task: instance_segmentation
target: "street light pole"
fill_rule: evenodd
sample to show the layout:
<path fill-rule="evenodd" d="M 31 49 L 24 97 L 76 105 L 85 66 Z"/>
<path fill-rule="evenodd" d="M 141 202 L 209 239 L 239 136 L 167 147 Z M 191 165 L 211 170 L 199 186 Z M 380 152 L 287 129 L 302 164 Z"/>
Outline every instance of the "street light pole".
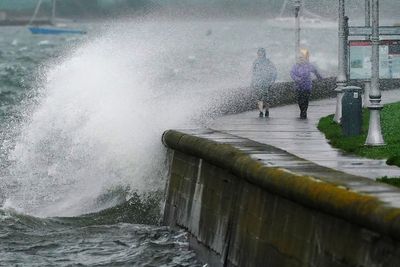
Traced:
<path fill-rule="evenodd" d="M 381 100 L 381 94 L 379 86 L 379 46 L 380 42 L 379 31 L 379 0 L 372 0 L 372 34 L 371 38 L 372 46 L 371 71 L 371 90 L 369 95 L 370 99 L 370 104 L 368 108 L 370 109 L 370 114 L 369 127 L 367 139 L 365 144 L 369 146 L 380 146 L 385 145 L 382 134 L 381 130 L 380 117 L 380 110 L 384 107 L 380 104 Z"/>
<path fill-rule="evenodd" d="M 56 12 L 56 0 L 52 0 L 52 12 L 50 21 L 51 25 L 55 25 L 56 24 L 55 20 Z"/>
<path fill-rule="evenodd" d="M 371 27 L 371 5 L 370 0 L 365 0 L 365 27 Z M 369 103 L 369 96 L 371 85 L 371 84 L 370 80 L 366 80 L 364 84 L 364 107 L 367 107 Z M 370 36 L 365 39 L 369 40 Z"/>
<path fill-rule="evenodd" d="M 366 27 L 370 27 L 371 25 L 371 7 L 370 0 L 365 0 L 365 25 Z"/>
<path fill-rule="evenodd" d="M 342 114 L 341 102 L 343 94 L 343 88 L 346 87 L 347 80 L 346 67 L 347 62 L 346 61 L 346 53 L 347 39 L 345 26 L 346 22 L 345 15 L 345 0 L 339 0 L 339 7 L 338 36 L 339 43 L 338 44 L 338 67 L 337 84 L 337 88 L 334 90 L 337 92 L 336 113 L 335 111 L 334 122 L 340 123 L 341 118 Z"/>
<path fill-rule="evenodd" d="M 295 10 L 295 61 L 297 62 L 299 58 L 300 42 L 300 16 L 301 4 L 301 0 L 295 0 L 294 4 Z"/>

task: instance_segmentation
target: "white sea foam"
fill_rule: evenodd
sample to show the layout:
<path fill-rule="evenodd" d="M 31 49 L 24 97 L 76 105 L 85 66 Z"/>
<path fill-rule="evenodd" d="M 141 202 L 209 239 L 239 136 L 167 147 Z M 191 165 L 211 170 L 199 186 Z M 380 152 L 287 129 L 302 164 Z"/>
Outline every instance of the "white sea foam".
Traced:
<path fill-rule="evenodd" d="M 96 207 L 96 198 L 106 189 L 116 185 L 125 185 L 139 192 L 160 189 L 163 185 L 162 178 L 166 172 L 164 158 L 165 152 L 160 141 L 162 132 L 166 129 L 182 125 L 199 109 L 198 99 L 181 93 L 168 86 L 160 87 L 153 82 L 158 78 L 159 59 L 163 58 L 168 40 L 161 47 L 160 40 L 146 40 L 135 38 L 117 36 L 113 33 L 109 33 L 96 40 L 88 43 L 51 68 L 45 75 L 44 95 L 39 104 L 22 129 L 15 148 L 9 156 L 12 162 L 11 176 L 18 180 L 19 190 L 9 197 L 8 203 L 13 203 L 14 207 L 37 216 L 67 216 L 93 211 L 102 207 Z"/>

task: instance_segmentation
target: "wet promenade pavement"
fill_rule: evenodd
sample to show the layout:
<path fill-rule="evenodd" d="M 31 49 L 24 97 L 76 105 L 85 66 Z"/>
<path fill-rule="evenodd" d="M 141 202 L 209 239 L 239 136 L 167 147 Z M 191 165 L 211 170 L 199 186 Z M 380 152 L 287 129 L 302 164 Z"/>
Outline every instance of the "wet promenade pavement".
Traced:
<path fill-rule="evenodd" d="M 300 158 L 313 162 L 318 165 L 341 171 L 346 173 L 370 178 L 374 179 L 378 177 L 387 176 L 392 177 L 396 176 L 400 177 L 400 168 L 386 165 L 385 160 L 373 160 L 354 156 L 343 152 L 330 146 L 324 136 L 317 128 L 317 123 L 321 117 L 334 113 L 336 100 L 335 98 L 310 102 L 307 121 L 298 119 L 299 115 L 298 105 L 289 105 L 270 109 L 270 118 L 258 118 L 258 112 L 254 111 L 220 117 L 211 122 L 208 128 L 226 133 L 276 147 L 286 151 Z M 400 90 L 382 91 L 382 102 L 387 103 L 400 101 Z M 260 160 L 263 160 L 263 154 L 259 154 Z"/>

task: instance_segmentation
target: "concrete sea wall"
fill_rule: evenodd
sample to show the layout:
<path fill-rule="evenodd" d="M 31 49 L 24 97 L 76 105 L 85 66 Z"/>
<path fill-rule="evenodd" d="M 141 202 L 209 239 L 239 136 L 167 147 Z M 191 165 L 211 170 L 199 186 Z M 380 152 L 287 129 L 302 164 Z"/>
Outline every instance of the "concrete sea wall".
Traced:
<path fill-rule="evenodd" d="M 178 132 L 170 130 L 164 133 L 163 142 L 169 149 L 172 161 L 165 205 L 164 222 L 172 227 L 186 229 L 191 238 L 191 245 L 197 252 L 200 259 L 212 266 L 339 266 L 400 266 L 400 209 L 395 204 L 400 192 L 398 189 L 369 180 L 332 171 L 308 162 L 302 162 L 286 152 L 250 140 L 227 136 L 214 140 L 206 133 L 199 134 Z M 287 158 L 289 162 L 300 162 L 289 167 L 271 167 L 252 157 L 253 153 L 262 153 L 271 158 Z"/>

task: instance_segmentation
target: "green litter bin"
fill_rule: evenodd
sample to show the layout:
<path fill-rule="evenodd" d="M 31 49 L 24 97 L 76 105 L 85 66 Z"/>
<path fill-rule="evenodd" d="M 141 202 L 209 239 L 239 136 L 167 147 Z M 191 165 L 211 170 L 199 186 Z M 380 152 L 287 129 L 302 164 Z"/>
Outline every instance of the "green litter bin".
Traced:
<path fill-rule="evenodd" d="M 342 100 L 342 117 L 341 122 L 342 128 L 342 132 L 344 136 L 355 136 L 361 134 L 362 124 L 362 97 L 361 99 L 362 90 L 360 87 L 352 86 L 348 86 L 343 89 L 344 94 Z"/>

